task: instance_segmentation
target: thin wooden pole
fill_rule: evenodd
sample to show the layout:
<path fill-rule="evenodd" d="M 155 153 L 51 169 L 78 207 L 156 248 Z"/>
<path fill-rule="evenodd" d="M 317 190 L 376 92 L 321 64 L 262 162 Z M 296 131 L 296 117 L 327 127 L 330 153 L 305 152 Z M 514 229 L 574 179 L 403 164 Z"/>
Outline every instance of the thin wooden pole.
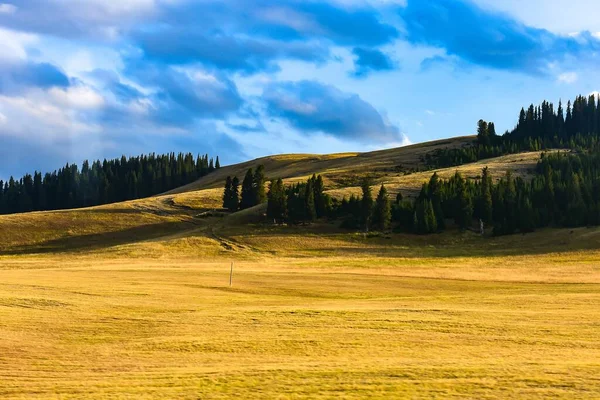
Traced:
<path fill-rule="evenodd" d="M 234 266 L 234 262 L 231 262 L 230 279 L 229 284 L 230 288 L 232 286 L 233 270 Z"/>

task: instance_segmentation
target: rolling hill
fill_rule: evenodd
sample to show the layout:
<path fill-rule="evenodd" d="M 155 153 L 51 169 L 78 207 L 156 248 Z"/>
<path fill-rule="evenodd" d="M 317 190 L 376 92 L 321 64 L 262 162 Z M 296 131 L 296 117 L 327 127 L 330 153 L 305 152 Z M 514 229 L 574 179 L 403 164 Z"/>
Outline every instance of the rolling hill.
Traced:
<path fill-rule="evenodd" d="M 190 232 L 197 237 L 199 232 L 210 240 L 216 230 L 244 232 L 246 223 L 255 221 L 258 212 L 263 206 L 233 214 L 207 218 L 201 214 L 221 208 L 224 181 L 226 176 L 235 175 L 242 177 L 247 169 L 263 165 L 269 179 L 282 177 L 285 184 L 303 181 L 313 174 L 321 174 L 324 178 L 326 192 L 337 199 L 360 192 L 359 183 L 362 177 L 367 175 L 373 178 L 374 189 L 384 183 L 393 196 L 400 191 L 407 197 L 415 196 L 423 183 L 427 182 L 434 172 L 445 178 L 459 171 L 468 177 L 478 177 L 483 167 L 488 166 L 492 177 L 499 178 L 508 170 L 526 178 L 539 159 L 540 151 L 505 156 L 460 166 L 432 171 L 412 172 L 424 168 L 421 159 L 427 152 L 444 147 L 455 148 L 465 146 L 472 142 L 473 136 L 451 139 L 367 153 L 350 153 L 327 155 L 279 155 L 266 157 L 222 168 L 195 182 L 165 194 L 143 199 L 82 209 L 31 213 L 0 216 L 0 252 L 15 254 L 31 251 L 48 252 L 71 250 L 87 250 L 98 246 L 104 248 L 119 244 L 150 240 L 158 240 L 162 237 L 183 237 Z"/>
<path fill-rule="evenodd" d="M 367 174 L 396 191 L 414 195 L 434 171 L 411 172 L 427 149 L 465 145 L 471 138 L 459 139 L 362 154 L 272 156 L 221 169 L 183 188 L 156 197 L 83 209 L 0 216 L 0 398 L 185 398 L 465 398 L 465 394 L 477 398 L 594 398 L 600 392 L 597 329 L 600 276 L 600 228 L 544 229 L 524 236 L 482 237 L 472 232 L 449 231 L 438 235 L 386 234 L 367 235 L 340 229 L 337 224 L 323 221 L 309 226 L 275 226 L 256 222 L 265 205 L 230 214 L 219 212 L 225 177 L 264 163 L 268 178 L 282 177 L 290 184 L 315 173 L 323 174 L 329 194 L 339 197 L 355 192 L 358 179 Z M 458 171 L 473 178 L 487 165 L 495 179 L 509 169 L 526 179 L 541 154 L 532 151 L 436 171 L 443 177 Z"/>

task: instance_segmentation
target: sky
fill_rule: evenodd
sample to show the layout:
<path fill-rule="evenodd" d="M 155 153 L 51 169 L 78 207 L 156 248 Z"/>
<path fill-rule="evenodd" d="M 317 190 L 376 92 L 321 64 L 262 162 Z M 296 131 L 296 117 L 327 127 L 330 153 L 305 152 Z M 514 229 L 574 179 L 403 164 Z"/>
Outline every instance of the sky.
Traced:
<path fill-rule="evenodd" d="M 594 0 L 573 0 L 567 3 L 552 0 L 243 0 L 7 0 L 0 0 L 0 179 L 40 171 L 50 171 L 69 163 L 155 152 L 187 152 L 218 155 L 224 165 L 271 154 L 367 151 L 474 133 L 479 118 L 495 122 L 497 132 L 513 129 L 521 107 L 546 100 L 563 101 L 600 90 L 600 75 L 596 72 L 600 54 L 600 3 Z"/>

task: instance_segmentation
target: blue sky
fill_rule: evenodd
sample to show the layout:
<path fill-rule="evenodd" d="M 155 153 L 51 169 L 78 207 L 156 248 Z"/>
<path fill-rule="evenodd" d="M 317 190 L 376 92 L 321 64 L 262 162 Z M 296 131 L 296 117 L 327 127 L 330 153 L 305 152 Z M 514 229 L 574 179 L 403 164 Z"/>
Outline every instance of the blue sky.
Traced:
<path fill-rule="evenodd" d="M 36 170 L 49 171 L 70 162 L 152 152 L 188 151 L 219 155 L 226 164 L 270 154 L 297 152 L 323 153 L 372 150 L 473 133 L 480 118 L 495 121 L 498 132 L 513 128 L 520 107 L 546 99 L 556 101 L 600 90 L 600 79 L 595 67 L 600 59 L 600 2 L 577 0 L 566 3 L 555 0 L 318 0 L 118 0 L 0 0 L 0 178 Z"/>

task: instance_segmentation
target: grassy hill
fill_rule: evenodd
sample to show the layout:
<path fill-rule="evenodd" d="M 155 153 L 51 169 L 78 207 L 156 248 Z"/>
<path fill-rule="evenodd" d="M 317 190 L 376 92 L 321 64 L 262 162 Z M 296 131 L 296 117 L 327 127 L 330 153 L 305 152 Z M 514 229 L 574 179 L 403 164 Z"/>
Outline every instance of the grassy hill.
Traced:
<path fill-rule="evenodd" d="M 321 155 L 286 155 L 272 156 L 224 167 L 195 182 L 160 196 L 91 208 L 0 216 L 0 254 L 45 253 L 60 251 L 86 251 L 97 248 L 109 248 L 115 246 L 172 237 L 201 236 L 211 241 L 219 231 L 247 234 L 246 224 L 255 220 L 263 206 L 230 215 L 202 215 L 221 208 L 224 181 L 227 175 L 236 175 L 242 178 L 247 169 L 264 164 L 268 178 L 283 177 L 286 184 L 305 180 L 314 173 L 323 175 L 327 193 L 338 198 L 359 193 L 359 181 L 367 175 L 373 178 L 374 188 L 383 183 L 394 196 L 399 190 L 407 197 L 415 196 L 423 183 L 428 181 L 434 171 L 410 172 L 414 169 L 424 169 L 421 159 L 423 155 L 440 147 L 458 147 L 468 145 L 474 137 L 462 137 L 451 139 L 367 153 Z M 436 170 L 441 177 L 448 177 L 458 171 L 469 177 L 477 177 L 483 167 L 488 166 L 492 177 L 499 178 L 509 170 L 518 175 L 526 177 L 539 159 L 540 151 L 506 156 L 451 168 Z M 320 226 L 321 233 L 336 231 L 334 227 L 328 226 L 325 230 Z"/>
<path fill-rule="evenodd" d="M 597 337 L 600 296 L 600 229 L 548 229 L 529 234 L 486 239 L 471 232 L 420 236 L 400 234 L 371 236 L 341 230 L 334 224 L 323 222 L 310 226 L 277 227 L 253 223 L 262 206 L 229 215 L 219 212 L 225 175 L 243 175 L 246 169 L 264 163 L 268 177 L 283 177 L 289 184 L 315 173 L 324 174 L 328 193 L 340 197 L 356 191 L 356 182 L 366 174 L 405 194 L 415 193 L 434 171 L 410 173 L 424 152 L 440 146 L 463 146 L 470 137 L 363 154 L 273 156 L 224 168 L 184 188 L 152 198 L 85 209 L 0 216 L 0 398 L 185 398 L 508 398 L 596 398 L 600 390 L 600 347 Z M 526 178 L 539 158 L 539 153 L 523 153 L 437 171 L 445 177 L 459 170 L 466 176 L 477 176 L 485 165 L 497 179 L 508 169 Z M 235 263 L 232 287 L 228 286 L 231 262 Z"/>

